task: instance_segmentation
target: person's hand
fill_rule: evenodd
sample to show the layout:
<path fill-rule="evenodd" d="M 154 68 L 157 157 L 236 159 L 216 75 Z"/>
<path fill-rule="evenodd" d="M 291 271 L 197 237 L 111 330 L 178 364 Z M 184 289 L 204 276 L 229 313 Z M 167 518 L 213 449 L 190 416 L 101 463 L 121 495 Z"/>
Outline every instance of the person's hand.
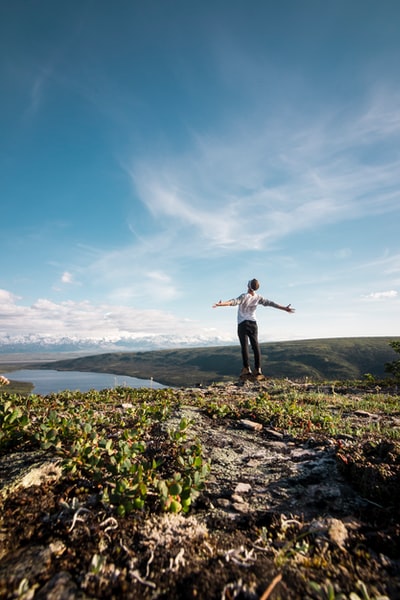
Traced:
<path fill-rule="evenodd" d="M 215 308 L 219 306 L 221 306 L 222 301 L 221 300 L 219 301 L 220 302 L 214 303 L 212 307 Z"/>
<path fill-rule="evenodd" d="M 286 306 L 285 310 L 290 313 L 294 313 L 295 311 L 295 309 L 291 307 L 291 304 L 290 304 Z"/>

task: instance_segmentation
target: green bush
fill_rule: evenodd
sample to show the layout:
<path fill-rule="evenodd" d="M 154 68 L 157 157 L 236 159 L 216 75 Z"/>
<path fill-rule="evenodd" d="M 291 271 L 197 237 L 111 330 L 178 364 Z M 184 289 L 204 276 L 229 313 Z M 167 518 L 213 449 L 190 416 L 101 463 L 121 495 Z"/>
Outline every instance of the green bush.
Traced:
<path fill-rule="evenodd" d="M 400 380 L 400 359 L 385 364 L 385 371 L 388 373 L 392 374 L 396 380 Z M 388 344 L 392 347 L 394 351 L 400 354 L 400 341 L 393 341 Z"/>

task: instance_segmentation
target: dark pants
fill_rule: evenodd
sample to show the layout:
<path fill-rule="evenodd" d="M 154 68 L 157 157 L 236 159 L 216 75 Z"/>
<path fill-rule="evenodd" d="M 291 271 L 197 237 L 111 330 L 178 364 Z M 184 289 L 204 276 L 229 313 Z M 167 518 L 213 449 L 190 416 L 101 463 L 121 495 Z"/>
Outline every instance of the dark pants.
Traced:
<path fill-rule="evenodd" d="M 255 321 L 246 320 L 239 324 L 238 325 L 238 336 L 240 341 L 242 354 L 243 366 L 247 368 L 250 367 L 248 348 L 249 341 L 254 354 L 254 365 L 256 370 L 261 367 L 261 354 L 258 341 L 258 327 Z"/>

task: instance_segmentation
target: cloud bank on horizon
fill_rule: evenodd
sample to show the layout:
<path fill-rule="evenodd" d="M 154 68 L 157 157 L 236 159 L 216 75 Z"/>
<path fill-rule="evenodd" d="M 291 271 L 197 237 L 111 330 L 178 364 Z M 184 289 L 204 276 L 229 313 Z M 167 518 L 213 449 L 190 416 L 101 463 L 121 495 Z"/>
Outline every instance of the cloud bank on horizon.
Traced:
<path fill-rule="evenodd" d="M 111 9 L 105 1 L 72 2 L 58 10 L 45 0 L 40 14 L 19 0 L 3 8 L 0 71 L 5 92 L 0 99 L 0 116 L 2 124 L 0 188 L 4 203 L 0 249 L 4 258 L 0 286 L 0 340 L 26 336 L 85 337 L 96 339 L 158 335 L 235 341 L 235 315 L 232 309 L 212 311 L 213 301 L 239 296 L 250 277 L 260 278 L 262 295 L 281 303 L 291 303 L 297 310 L 294 316 L 258 309 L 261 340 L 371 335 L 400 336 L 400 245 L 398 233 L 400 206 L 400 45 L 396 25 L 400 12 L 397 2 L 339 1 L 328 7 L 314 1 L 303 5 L 289 1 L 289 11 L 271 2 L 233 3 L 221 0 L 190 9 L 180 0 L 138 7 L 124 1 Z"/>

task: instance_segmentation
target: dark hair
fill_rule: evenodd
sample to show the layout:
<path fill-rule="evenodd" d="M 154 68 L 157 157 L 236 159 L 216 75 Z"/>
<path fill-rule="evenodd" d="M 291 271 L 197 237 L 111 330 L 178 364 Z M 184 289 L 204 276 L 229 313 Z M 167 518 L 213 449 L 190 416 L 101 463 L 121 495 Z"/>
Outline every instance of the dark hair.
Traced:
<path fill-rule="evenodd" d="M 249 281 L 249 288 L 253 290 L 254 291 L 258 290 L 260 286 L 258 280 L 254 278 L 253 279 Z"/>

